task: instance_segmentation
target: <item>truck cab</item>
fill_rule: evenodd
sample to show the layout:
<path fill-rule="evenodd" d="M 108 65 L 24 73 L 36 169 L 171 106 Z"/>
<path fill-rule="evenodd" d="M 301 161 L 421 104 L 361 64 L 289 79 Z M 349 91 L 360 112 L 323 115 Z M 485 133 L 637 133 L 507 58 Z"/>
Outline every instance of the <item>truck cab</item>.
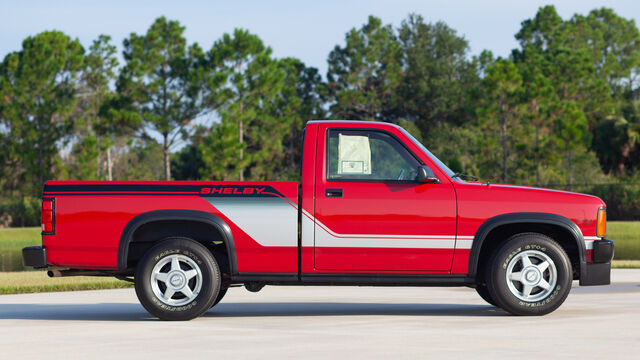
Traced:
<path fill-rule="evenodd" d="M 43 194 L 43 247 L 23 249 L 24 264 L 36 267 L 54 266 L 68 270 L 50 270 L 51 276 L 94 275 L 116 276 L 134 281 L 138 298 L 150 313 L 167 320 L 186 320 L 200 315 L 221 300 L 229 286 L 240 284 L 254 292 L 266 285 L 331 285 L 466 286 L 475 288 L 485 301 L 517 315 L 542 315 L 557 309 L 567 296 L 574 279 L 582 285 L 608 285 L 614 243 L 606 238 L 606 206 L 598 197 L 555 190 L 465 180 L 452 171 L 404 129 L 389 123 L 353 121 L 308 121 L 304 134 L 300 182 L 89 182 L 47 181 Z"/>

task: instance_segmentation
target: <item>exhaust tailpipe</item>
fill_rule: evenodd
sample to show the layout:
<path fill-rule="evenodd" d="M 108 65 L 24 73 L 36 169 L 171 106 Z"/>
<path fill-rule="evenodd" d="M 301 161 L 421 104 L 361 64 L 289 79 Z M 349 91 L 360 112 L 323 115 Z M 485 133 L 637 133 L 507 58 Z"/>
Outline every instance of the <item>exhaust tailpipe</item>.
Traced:
<path fill-rule="evenodd" d="M 80 270 L 71 269 L 67 270 L 48 270 L 47 275 L 52 278 L 60 277 L 79 276 L 110 276 L 101 271 L 93 270 Z"/>

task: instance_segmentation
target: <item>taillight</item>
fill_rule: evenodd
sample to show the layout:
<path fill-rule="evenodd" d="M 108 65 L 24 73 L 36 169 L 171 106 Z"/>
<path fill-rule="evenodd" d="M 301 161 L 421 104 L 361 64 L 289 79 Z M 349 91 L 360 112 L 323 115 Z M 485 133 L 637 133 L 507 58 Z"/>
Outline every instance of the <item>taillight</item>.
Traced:
<path fill-rule="evenodd" d="M 50 235 L 55 233 L 55 198 L 43 198 L 42 202 L 41 217 L 42 234 L 48 234 Z"/>
<path fill-rule="evenodd" d="M 597 217 L 597 224 L 596 235 L 599 237 L 605 237 L 606 235 L 606 208 L 601 206 L 598 210 Z"/>

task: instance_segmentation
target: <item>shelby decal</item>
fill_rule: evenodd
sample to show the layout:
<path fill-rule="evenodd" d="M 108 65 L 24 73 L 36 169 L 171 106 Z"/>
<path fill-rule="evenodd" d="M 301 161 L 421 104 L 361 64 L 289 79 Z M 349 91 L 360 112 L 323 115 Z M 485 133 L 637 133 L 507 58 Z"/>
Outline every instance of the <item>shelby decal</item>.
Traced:
<path fill-rule="evenodd" d="M 245 187 L 241 188 L 237 187 L 214 187 L 208 188 L 202 188 L 200 192 L 202 194 L 213 194 L 213 195 L 217 194 L 232 195 L 243 195 L 260 194 L 267 188 L 263 187 Z"/>
<path fill-rule="evenodd" d="M 242 185 L 239 184 L 235 185 L 213 185 L 203 186 L 199 188 L 199 195 L 203 197 L 246 197 L 250 198 L 275 197 L 284 197 L 283 195 L 270 185 L 257 185 Z"/>

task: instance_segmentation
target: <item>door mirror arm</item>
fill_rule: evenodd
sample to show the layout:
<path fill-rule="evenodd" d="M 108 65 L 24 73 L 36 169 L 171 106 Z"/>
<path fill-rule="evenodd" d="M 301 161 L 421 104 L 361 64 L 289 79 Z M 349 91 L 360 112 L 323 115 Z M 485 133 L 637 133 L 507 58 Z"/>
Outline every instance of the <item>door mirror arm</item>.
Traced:
<path fill-rule="evenodd" d="M 430 167 L 425 165 L 422 165 L 418 167 L 417 172 L 416 181 L 420 183 L 422 183 L 439 184 L 440 182 L 439 178 L 435 175 L 433 171 Z"/>

